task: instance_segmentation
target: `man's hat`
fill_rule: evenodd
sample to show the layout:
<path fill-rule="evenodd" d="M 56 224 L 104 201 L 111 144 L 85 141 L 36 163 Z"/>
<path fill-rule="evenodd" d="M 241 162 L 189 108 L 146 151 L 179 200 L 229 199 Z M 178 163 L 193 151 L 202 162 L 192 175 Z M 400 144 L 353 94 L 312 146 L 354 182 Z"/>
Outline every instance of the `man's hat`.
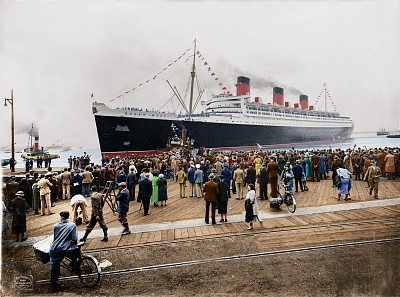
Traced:
<path fill-rule="evenodd" d="M 24 192 L 22 191 L 17 191 L 15 195 L 16 196 L 24 197 Z"/>
<path fill-rule="evenodd" d="M 52 172 L 48 172 L 44 175 L 46 176 L 50 176 L 54 174 Z"/>
<path fill-rule="evenodd" d="M 210 174 L 209 177 L 210 180 L 214 179 L 216 177 L 212 174 Z"/>
<path fill-rule="evenodd" d="M 200 164 L 196 164 L 196 168 L 199 169 L 200 168 Z"/>
<path fill-rule="evenodd" d="M 127 186 L 126 182 L 121 182 L 117 185 L 120 187 L 121 186 L 126 187 Z"/>

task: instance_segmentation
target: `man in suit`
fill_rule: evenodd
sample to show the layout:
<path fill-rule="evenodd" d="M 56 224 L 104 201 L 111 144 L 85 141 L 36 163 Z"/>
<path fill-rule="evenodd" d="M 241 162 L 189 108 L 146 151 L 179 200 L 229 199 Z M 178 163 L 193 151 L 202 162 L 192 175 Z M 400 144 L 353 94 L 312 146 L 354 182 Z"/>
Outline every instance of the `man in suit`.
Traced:
<path fill-rule="evenodd" d="M 303 168 L 300 164 L 300 160 L 296 160 L 295 162 L 295 166 L 292 169 L 294 177 L 295 185 L 295 192 L 298 192 L 299 185 L 302 192 L 304 191 L 302 181 L 303 172 Z"/>
<path fill-rule="evenodd" d="M 380 179 L 382 175 L 382 173 L 380 167 L 376 165 L 376 161 L 372 159 L 371 164 L 367 170 L 364 180 L 368 181 L 370 187 L 369 191 L 369 195 L 372 195 L 373 190 L 374 192 L 374 198 L 378 200 L 378 187 Z"/>
<path fill-rule="evenodd" d="M 268 179 L 271 187 L 271 192 L 270 196 L 273 198 L 277 198 L 278 196 L 277 190 L 279 173 L 280 169 L 279 165 L 275 162 L 273 158 L 271 158 L 270 161 L 267 166 Z"/>
<path fill-rule="evenodd" d="M 150 179 L 150 173 L 145 173 L 144 175 L 144 179 L 140 181 L 139 186 L 139 194 L 138 199 L 141 199 L 143 206 L 144 212 L 144 216 L 145 216 L 149 215 L 149 211 L 148 213 L 150 203 L 150 199 L 152 195 L 152 182 L 148 179 Z"/>
<path fill-rule="evenodd" d="M 259 189 L 259 199 L 262 200 L 267 200 L 268 198 L 268 174 L 267 170 L 266 165 L 267 164 L 263 163 L 261 168 L 259 169 L 257 177 L 258 177 Z M 248 183 L 251 184 L 255 184 L 253 183 Z"/>
<path fill-rule="evenodd" d="M 217 197 L 219 193 L 218 185 L 216 184 L 214 180 L 215 177 L 212 173 L 209 177 L 209 181 L 205 183 L 203 191 L 205 194 L 204 200 L 206 201 L 205 223 L 209 224 L 209 209 L 211 205 L 211 208 L 212 224 L 216 224 L 215 213 L 216 215 L 216 207 Z"/>
<path fill-rule="evenodd" d="M 311 157 L 311 164 L 312 176 L 312 180 L 310 181 L 314 182 L 314 177 L 316 177 L 318 182 L 320 181 L 320 177 L 318 171 L 319 164 L 320 162 L 320 157 L 315 153 L 317 152 L 313 152 L 313 155 Z"/>
<path fill-rule="evenodd" d="M 239 166 L 234 172 L 233 176 L 233 180 L 234 180 L 237 193 L 237 198 L 235 199 L 239 200 L 244 198 L 243 196 L 244 178 L 244 171 L 243 171 L 241 166 Z"/>

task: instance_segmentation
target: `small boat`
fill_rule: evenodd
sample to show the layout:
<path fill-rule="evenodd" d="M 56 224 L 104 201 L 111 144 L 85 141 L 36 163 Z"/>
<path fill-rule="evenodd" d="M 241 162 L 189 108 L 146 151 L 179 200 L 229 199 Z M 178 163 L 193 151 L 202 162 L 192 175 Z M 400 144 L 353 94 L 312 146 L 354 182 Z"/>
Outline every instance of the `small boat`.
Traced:
<path fill-rule="evenodd" d="M 385 129 L 379 129 L 381 130 L 377 131 L 377 136 L 388 135 L 389 135 L 389 131 L 388 133 Z"/>

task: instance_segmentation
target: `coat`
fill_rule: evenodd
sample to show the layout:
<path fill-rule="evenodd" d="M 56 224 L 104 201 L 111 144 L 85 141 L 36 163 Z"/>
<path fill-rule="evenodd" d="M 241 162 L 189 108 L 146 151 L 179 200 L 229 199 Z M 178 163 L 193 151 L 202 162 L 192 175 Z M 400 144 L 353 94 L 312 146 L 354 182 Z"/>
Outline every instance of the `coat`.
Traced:
<path fill-rule="evenodd" d="M 78 239 L 78 236 L 76 226 L 74 223 L 69 222 L 69 220 L 63 220 L 54 226 L 54 238 L 51 244 L 49 253 L 51 258 L 56 257 L 66 251 L 70 252 L 77 249 L 76 243 Z"/>
<path fill-rule="evenodd" d="M 158 185 L 159 177 L 157 176 L 153 176 L 152 181 L 152 191 L 151 202 L 156 203 L 158 202 Z"/>
<path fill-rule="evenodd" d="M 129 203 L 130 197 L 129 190 L 125 188 L 119 192 L 118 193 L 115 199 L 119 204 L 118 209 L 118 213 L 123 214 L 127 214 L 127 213 L 129 210 Z"/>
<path fill-rule="evenodd" d="M 305 168 L 305 173 L 306 177 L 312 177 L 311 164 L 311 162 L 309 158 L 307 157 L 304 158 Z"/>
<path fill-rule="evenodd" d="M 218 185 L 212 180 L 206 183 L 205 183 L 203 191 L 205 193 L 204 200 L 207 201 L 211 202 L 215 202 L 217 201 L 217 197 L 219 193 Z"/>
<path fill-rule="evenodd" d="M 204 175 L 203 171 L 199 169 L 198 168 L 195 172 L 194 179 L 195 179 L 195 183 L 203 183 L 204 179 L 203 175 L 204 177 Z"/>
<path fill-rule="evenodd" d="M 250 190 L 246 195 L 246 196 L 245 200 L 249 200 L 252 205 L 253 215 L 258 215 L 258 206 L 256 196 L 256 194 L 254 190 Z"/>
<path fill-rule="evenodd" d="M 140 200 L 144 198 L 150 198 L 152 195 L 152 183 L 149 179 L 145 178 L 139 182 L 139 188 L 138 199 Z"/>
<path fill-rule="evenodd" d="M 40 189 L 40 195 L 45 195 L 50 193 L 50 188 L 52 185 L 48 179 L 44 178 L 43 178 L 38 181 L 38 185 Z"/>
<path fill-rule="evenodd" d="M 167 180 L 164 178 L 160 178 L 158 182 L 158 201 L 166 201 L 168 199 L 167 188 Z"/>
<path fill-rule="evenodd" d="M 391 154 L 387 154 L 385 158 L 385 172 L 388 173 L 395 173 L 395 156 Z"/>
<path fill-rule="evenodd" d="M 318 168 L 318 174 L 322 175 L 327 174 L 326 165 L 326 159 L 325 155 L 320 155 L 320 162 Z"/>
<path fill-rule="evenodd" d="M 271 179 L 278 179 L 280 168 L 278 164 L 279 163 L 274 162 L 270 162 L 269 164 L 268 162 L 267 168 L 268 178 Z"/>
<path fill-rule="evenodd" d="M 22 197 L 16 197 L 11 201 L 10 210 L 13 214 L 12 227 L 12 234 L 20 234 L 26 232 L 26 211 L 28 210 L 28 206 L 25 199 Z"/>
<path fill-rule="evenodd" d="M 242 169 L 241 168 L 237 168 L 234 172 L 233 177 L 233 181 L 234 179 L 235 183 L 242 184 L 244 184 L 244 173 Z"/>

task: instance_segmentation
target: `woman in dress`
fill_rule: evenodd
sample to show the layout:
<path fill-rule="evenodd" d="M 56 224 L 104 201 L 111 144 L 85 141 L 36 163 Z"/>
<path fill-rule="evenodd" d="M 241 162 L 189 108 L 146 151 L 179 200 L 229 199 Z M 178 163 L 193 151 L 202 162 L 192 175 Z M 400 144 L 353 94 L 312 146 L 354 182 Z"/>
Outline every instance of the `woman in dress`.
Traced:
<path fill-rule="evenodd" d="M 153 174 L 152 181 L 151 179 L 152 185 L 152 193 L 151 202 L 153 202 L 154 206 L 154 207 L 158 207 L 158 203 L 159 197 L 158 190 L 159 174 L 159 170 L 155 169 L 157 170 L 154 170 L 152 174 Z"/>
<path fill-rule="evenodd" d="M 163 206 L 167 206 L 166 201 L 168 200 L 167 185 L 167 181 L 163 174 L 159 174 L 158 187 L 158 201 L 162 202 L 161 203 L 161 207 Z"/>
<path fill-rule="evenodd" d="M 352 185 L 351 180 L 351 173 L 346 169 L 342 167 L 339 167 L 336 171 L 338 176 L 340 177 L 340 183 L 338 187 L 338 201 L 342 200 L 341 199 L 341 195 L 344 194 L 345 196 L 345 201 L 351 200 L 351 198 L 349 198 L 349 193 Z"/>
<path fill-rule="evenodd" d="M 253 229 L 253 222 L 254 222 L 258 221 L 263 228 L 263 222 L 258 216 L 258 207 L 255 189 L 255 187 L 252 183 L 247 186 L 248 192 L 246 195 L 245 201 L 246 215 L 246 223 L 249 223 L 249 227 L 246 229 L 250 230 Z"/>
<path fill-rule="evenodd" d="M 305 171 L 306 179 L 307 181 L 311 180 L 312 175 L 311 166 L 311 162 L 309 156 L 308 152 L 307 154 L 306 152 L 303 162 L 304 160 L 305 167 Z"/>

